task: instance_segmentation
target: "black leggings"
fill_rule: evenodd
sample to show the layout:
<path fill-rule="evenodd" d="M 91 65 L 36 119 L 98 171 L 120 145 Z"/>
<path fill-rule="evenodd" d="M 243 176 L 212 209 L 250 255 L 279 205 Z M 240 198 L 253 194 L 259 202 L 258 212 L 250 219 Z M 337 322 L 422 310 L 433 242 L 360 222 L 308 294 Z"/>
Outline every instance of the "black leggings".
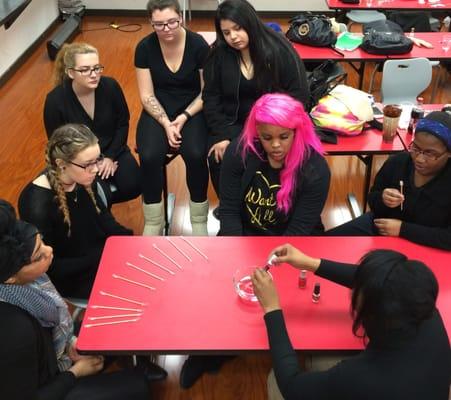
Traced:
<path fill-rule="evenodd" d="M 105 183 L 109 183 L 115 186 L 116 190 L 111 191 L 111 186 L 108 184 L 102 184 L 109 205 L 131 200 L 137 197 L 141 194 L 141 180 L 140 176 L 141 172 L 138 163 L 128 148 L 119 155 L 114 161 L 118 161 L 118 167 L 113 177 L 108 178 Z"/>
<path fill-rule="evenodd" d="M 137 128 L 137 144 L 142 174 L 142 190 L 144 202 L 148 204 L 160 202 L 163 185 L 163 171 L 166 155 L 171 150 L 168 141 L 164 128 L 152 117 L 143 111 L 140 117 Z M 186 165 L 186 178 L 191 200 L 195 202 L 203 202 L 207 199 L 208 179 L 207 152 L 207 130 L 203 113 L 199 112 L 186 122 L 182 130 L 182 142 L 179 151 Z"/>
<path fill-rule="evenodd" d="M 130 400 L 148 400 L 150 397 L 149 389 L 143 375 L 132 371 L 118 371 L 111 373 L 104 373 L 81 378 L 77 379 L 75 386 L 64 398 L 66 400 L 121 400 L 125 399 Z"/>

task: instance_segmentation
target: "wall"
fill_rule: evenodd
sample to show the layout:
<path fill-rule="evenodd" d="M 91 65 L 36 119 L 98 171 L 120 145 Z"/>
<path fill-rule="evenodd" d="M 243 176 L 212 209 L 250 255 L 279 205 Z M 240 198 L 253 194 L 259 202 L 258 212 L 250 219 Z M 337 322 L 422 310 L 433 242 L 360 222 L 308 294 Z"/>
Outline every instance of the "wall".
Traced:
<path fill-rule="evenodd" d="M 272 0 L 250 0 L 251 2 L 258 11 L 301 11 L 301 4 L 303 10 L 318 11 L 328 11 L 326 0 L 280 0 L 276 1 Z M 144 9 L 148 0 L 82 0 L 88 9 L 128 9 L 126 10 Z M 217 6 L 217 0 L 191 0 L 193 10 L 214 10 Z M 183 0 L 179 0 L 182 7 L 184 2 L 188 5 L 188 0 Z"/>
<path fill-rule="evenodd" d="M 22 13 L 6 31 L 4 26 L 0 27 L 0 77 L 6 73 L 9 69 L 19 58 L 52 23 L 58 16 L 57 0 L 35 0 L 30 3 Z"/>

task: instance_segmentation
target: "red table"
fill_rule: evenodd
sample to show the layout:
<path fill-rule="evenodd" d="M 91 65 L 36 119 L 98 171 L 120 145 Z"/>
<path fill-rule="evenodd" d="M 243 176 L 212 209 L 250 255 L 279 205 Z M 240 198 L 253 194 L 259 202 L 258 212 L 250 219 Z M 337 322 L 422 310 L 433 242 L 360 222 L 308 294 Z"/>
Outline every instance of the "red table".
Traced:
<path fill-rule="evenodd" d="M 451 51 L 445 52 L 440 45 L 444 35 L 450 35 L 446 32 L 418 32 L 414 34 L 416 38 L 425 40 L 434 46 L 430 49 L 414 45 L 411 52 L 399 55 L 378 55 L 370 54 L 359 48 L 352 51 L 340 51 L 340 53 L 331 48 L 309 46 L 296 43 L 292 43 L 295 50 L 304 61 L 323 61 L 329 59 L 340 61 L 348 62 L 359 75 L 359 81 L 358 88 L 362 88 L 365 69 L 365 63 L 369 61 L 381 62 L 391 58 L 410 58 L 425 57 L 431 60 L 451 60 Z M 352 62 L 360 62 L 358 69 Z"/>
<path fill-rule="evenodd" d="M 375 248 L 398 249 L 409 256 L 425 261 L 434 271 L 440 283 L 438 305 L 449 331 L 451 327 L 451 296 L 450 253 L 413 244 L 400 238 L 364 237 L 189 237 L 190 241 L 209 257 L 208 262 L 179 237 L 170 238 L 193 259 L 188 261 L 163 237 L 110 237 L 107 242 L 76 347 L 82 352 L 107 354 L 118 353 L 134 354 L 155 352 L 169 354 L 257 351 L 269 349 L 261 306 L 246 304 L 237 297 L 232 284 L 232 276 L 238 267 L 264 264 L 271 249 L 284 242 L 290 242 L 313 256 L 320 256 L 346 262 L 356 262 L 365 252 Z M 291 339 L 295 348 L 301 350 L 357 350 L 363 347 L 362 341 L 352 335 L 349 311 L 350 290 L 308 273 L 306 289 L 299 289 L 297 283 L 299 271 L 287 265 L 271 268 L 280 297 Z M 100 295 L 100 290 L 148 303 L 139 322 L 85 328 L 89 317 L 120 313 L 116 311 L 93 309 L 93 305 L 137 307 L 129 303 Z M 112 278 L 113 272 L 156 287 L 154 291 Z M 165 277 L 167 281 L 161 282 L 125 265 L 127 261 Z M 137 256 L 140 252 L 175 271 L 175 275 L 170 275 Z M 312 288 L 315 282 L 321 282 L 321 298 L 318 304 L 311 303 Z M 183 266 L 183 272 L 154 249 L 153 244 L 157 245 Z"/>
<path fill-rule="evenodd" d="M 322 143 L 327 155 L 334 156 L 338 155 L 357 156 L 365 165 L 365 175 L 363 187 L 363 192 L 362 196 L 363 200 L 362 208 L 365 213 L 366 210 L 368 193 L 370 188 L 370 183 L 372 171 L 372 167 L 374 155 L 390 154 L 406 150 L 405 142 L 410 142 L 409 134 L 404 130 L 399 130 L 392 143 L 386 143 L 382 141 L 382 131 L 374 129 L 364 130 L 360 135 L 349 137 L 337 136 L 337 144 Z M 354 217 L 360 215 L 360 208 L 354 194 L 349 192 L 348 199 Z"/>
<path fill-rule="evenodd" d="M 339 0 L 327 0 L 327 4 L 330 9 L 339 10 L 337 9 L 348 10 L 354 9 L 361 10 L 367 9 L 374 10 L 398 10 L 402 11 L 413 10 L 419 10 L 440 11 L 451 10 L 451 0 L 426 0 L 422 1 L 416 0 L 373 0 L 369 1 L 365 0 L 361 0 L 359 4 L 353 4 L 345 3 Z"/>

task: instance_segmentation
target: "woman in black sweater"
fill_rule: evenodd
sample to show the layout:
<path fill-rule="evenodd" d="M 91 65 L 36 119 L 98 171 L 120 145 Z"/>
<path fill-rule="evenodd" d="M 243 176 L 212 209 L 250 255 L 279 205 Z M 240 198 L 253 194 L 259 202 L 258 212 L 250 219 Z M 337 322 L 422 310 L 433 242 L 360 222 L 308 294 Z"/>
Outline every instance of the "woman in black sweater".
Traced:
<path fill-rule="evenodd" d="M 322 147 L 311 122 L 301 103 L 286 94 L 273 93 L 264 95 L 254 104 L 247 120 L 240 140 L 235 140 L 228 148 L 224 157 L 221 173 L 220 234 L 225 236 L 258 235 L 272 236 L 285 235 L 308 235 L 321 234 L 324 230 L 321 220 L 321 213 L 328 194 L 330 175 L 328 165 L 322 155 Z"/>
<path fill-rule="evenodd" d="M 423 262 L 407 259 L 403 254 L 389 250 L 375 250 L 365 255 L 357 266 L 309 257 L 287 243 L 273 250 L 277 257 L 275 263 L 288 263 L 296 268 L 309 270 L 320 276 L 352 289 L 351 307 L 353 319 L 353 333 L 366 339 L 366 349 L 357 356 L 341 362 L 331 369 L 321 372 L 302 372 L 299 366 L 296 354 L 290 343 L 276 289 L 270 275 L 257 268 L 252 278 L 255 292 L 264 311 L 275 375 L 280 392 L 284 399 L 313 399 L 317 400 L 334 398 L 351 400 L 364 399 L 419 399 L 447 400 L 450 386 L 451 370 L 451 354 L 448 336 L 439 312 L 435 305 L 438 292 L 438 283 L 431 270 Z M 269 400 L 282 399 L 277 393 Z"/>
<path fill-rule="evenodd" d="M 55 63 L 55 88 L 49 92 L 46 98 L 44 108 L 44 120 L 47 136 L 50 138 L 54 130 L 65 124 L 70 123 L 84 124 L 90 128 L 98 138 L 101 151 L 105 158 L 98 172 L 108 199 L 108 203 L 116 203 L 133 199 L 140 195 L 141 191 L 140 169 L 127 144 L 130 116 L 126 100 L 119 84 L 114 78 L 102 76 L 104 67 L 100 64 L 98 50 L 89 44 L 76 42 L 71 44 L 65 44 L 58 53 Z"/>
<path fill-rule="evenodd" d="M 418 122 L 414 139 L 410 145 L 408 151 L 391 156 L 384 164 L 378 173 L 368 196 L 368 201 L 371 211 L 345 224 L 328 231 L 326 235 L 337 236 L 366 236 L 377 235 L 402 237 L 416 243 L 447 250 L 451 250 L 451 114 L 444 112 L 432 112 Z"/>
<path fill-rule="evenodd" d="M 216 193 L 220 193 L 219 182 L 220 166 L 225 150 L 230 142 L 239 136 L 247 116 L 254 102 L 265 93 L 276 92 L 287 93 L 303 103 L 306 109 L 309 109 L 309 92 L 304 65 L 286 38 L 262 23 L 252 5 L 247 0 L 224 0 L 218 7 L 215 18 L 216 40 L 204 70 L 205 86 L 203 92 L 204 110 L 209 130 L 209 165 L 212 180 Z"/>
<path fill-rule="evenodd" d="M 93 284 L 106 238 L 112 235 L 132 235 L 132 231 L 121 226 L 115 219 L 97 193 L 96 176 L 104 161 L 101 155 L 97 137 L 85 125 L 68 124 L 56 129 L 48 143 L 46 153 L 46 170 L 22 190 L 19 200 L 19 212 L 22 219 L 35 225 L 43 235 L 47 243 L 53 247 L 54 257 L 49 269 L 49 275 L 59 292 L 65 297 L 88 298 Z"/>

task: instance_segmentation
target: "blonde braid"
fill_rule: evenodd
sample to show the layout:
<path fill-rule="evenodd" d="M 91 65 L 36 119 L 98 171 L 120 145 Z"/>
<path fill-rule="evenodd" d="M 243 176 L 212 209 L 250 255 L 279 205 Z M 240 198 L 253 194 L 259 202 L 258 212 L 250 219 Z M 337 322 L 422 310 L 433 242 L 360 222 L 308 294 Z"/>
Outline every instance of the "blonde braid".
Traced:
<path fill-rule="evenodd" d="M 47 167 L 47 171 L 49 182 L 51 187 L 56 193 L 55 198 L 59 208 L 63 215 L 64 221 L 68 226 L 68 237 L 71 233 L 71 225 L 70 214 L 66 195 L 61 178 L 60 167 L 64 168 L 64 162 L 67 165 L 76 157 L 78 153 L 91 146 L 98 145 L 98 139 L 87 126 L 79 124 L 66 124 L 56 129 L 48 141 L 45 159 Z M 89 185 L 86 189 L 93 202 L 97 212 L 100 213 L 100 209 L 98 208 L 92 188 Z M 62 163 L 58 165 L 57 160 Z"/>
<path fill-rule="evenodd" d="M 62 184 L 60 180 L 60 175 L 58 169 L 55 165 L 52 165 L 51 158 L 47 150 L 45 159 L 47 166 L 47 174 L 49 182 L 51 187 L 56 193 L 55 198 L 57 202 L 59 210 L 62 212 L 64 221 L 68 226 L 68 236 L 70 236 L 71 230 L 71 223 L 69 209 L 67 204 L 67 200 L 66 193 Z"/>
<path fill-rule="evenodd" d="M 87 191 L 93 202 L 95 207 L 98 214 L 100 214 L 101 211 L 97 204 L 95 196 L 93 190 L 91 186 L 85 186 L 85 190 Z"/>

